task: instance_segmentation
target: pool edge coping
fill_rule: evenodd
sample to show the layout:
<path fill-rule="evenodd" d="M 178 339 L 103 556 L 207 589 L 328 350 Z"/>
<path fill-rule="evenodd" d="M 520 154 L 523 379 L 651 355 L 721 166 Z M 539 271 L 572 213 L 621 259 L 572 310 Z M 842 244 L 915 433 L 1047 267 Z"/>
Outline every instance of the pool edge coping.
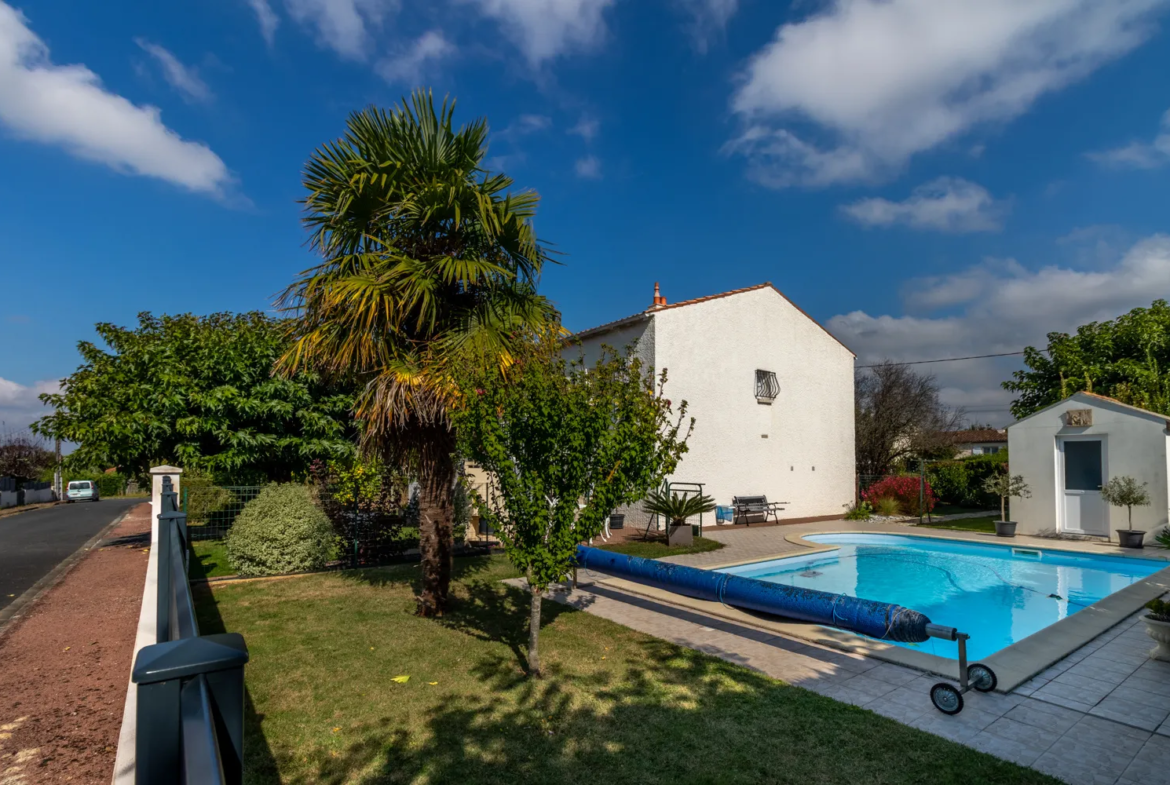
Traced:
<path fill-rule="evenodd" d="M 1145 603 L 1170 591 L 1170 558 L 1149 558 L 1123 553 L 1096 554 L 1167 562 L 1162 569 L 1107 596 L 1078 612 L 1054 623 L 992 654 L 982 662 L 995 671 L 998 681 L 996 692 L 1009 693 L 1055 663 L 1070 655 L 1141 609 Z M 822 625 L 764 619 L 729 606 L 672 594 L 619 579 L 610 579 L 625 591 L 790 637 L 954 679 L 958 678 L 957 661 L 924 652 L 897 646 Z M 785 534 L 785 540 L 806 550 L 701 567 L 707 570 L 716 570 L 834 551 L 839 547 L 805 540 L 805 534 Z M 947 536 L 902 532 L 856 530 L 806 532 L 809 536 L 875 534 L 963 542 L 1010 547 L 1010 543 L 990 543 L 968 536 Z M 1030 546 L 1042 550 L 1051 550 L 1080 555 L 1095 555 L 1079 548 Z"/>

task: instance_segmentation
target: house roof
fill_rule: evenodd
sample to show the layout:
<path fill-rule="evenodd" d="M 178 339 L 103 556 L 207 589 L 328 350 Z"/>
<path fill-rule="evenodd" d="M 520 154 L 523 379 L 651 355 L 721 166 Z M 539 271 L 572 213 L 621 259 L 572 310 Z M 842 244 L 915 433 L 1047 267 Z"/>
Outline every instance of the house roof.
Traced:
<path fill-rule="evenodd" d="M 996 429 L 993 428 L 989 429 L 968 429 L 951 432 L 949 436 L 953 444 L 981 443 L 998 442 L 1007 442 L 1006 430 Z"/>
<path fill-rule="evenodd" d="M 761 284 L 669 304 L 652 306 L 642 312 L 581 331 L 573 335 L 570 339 L 581 339 L 601 334 L 649 319 L 656 313 L 768 288 L 774 291 L 803 315 L 819 327 L 855 357 L 855 353 L 809 314 L 797 305 L 770 282 L 766 282 Z"/>
<path fill-rule="evenodd" d="M 1114 398 L 1085 391 L 1079 391 L 1061 400 L 1056 402 L 1018 420 L 1009 427 L 1016 425 L 1043 413 L 1072 399 L 1079 399 L 1089 403 L 1103 402 L 1129 410 L 1133 413 L 1163 420 L 1170 429 L 1170 418 L 1166 414 L 1145 409 L 1125 403 Z"/>

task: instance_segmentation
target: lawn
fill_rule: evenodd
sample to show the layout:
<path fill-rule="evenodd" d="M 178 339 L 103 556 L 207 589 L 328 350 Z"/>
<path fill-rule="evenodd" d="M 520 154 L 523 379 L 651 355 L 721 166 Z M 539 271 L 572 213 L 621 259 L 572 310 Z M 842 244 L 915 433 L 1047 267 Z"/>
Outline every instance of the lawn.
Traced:
<path fill-rule="evenodd" d="M 664 539 L 640 540 L 633 540 L 614 544 L 597 546 L 602 549 L 628 555 L 654 559 L 670 556 L 713 551 L 724 547 L 724 543 L 710 538 L 695 538 L 692 545 L 669 546 Z"/>
<path fill-rule="evenodd" d="M 963 531 L 968 531 L 995 534 L 994 522 L 998 519 L 996 515 L 987 517 L 959 519 L 948 521 L 943 521 L 929 524 L 925 522 L 918 525 L 922 528 L 945 529 Z"/>
<path fill-rule="evenodd" d="M 502 556 L 457 559 L 452 610 L 440 620 L 424 620 L 413 615 L 417 565 L 200 587 L 197 594 L 201 630 L 206 634 L 228 629 L 244 634 L 252 656 L 247 669 L 246 782 L 303 784 L 380 783 L 668 783 L 1056 783 L 1047 777 L 874 714 L 768 678 L 746 668 L 630 630 L 593 615 L 546 601 L 541 653 L 549 676 L 537 682 L 524 676 L 527 596 L 498 582 L 516 574 Z"/>
<path fill-rule="evenodd" d="M 191 542 L 192 552 L 192 557 L 189 563 L 189 571 L 191 579 L 195 580 L 205 578 L 234 575 L 235 571 L 230 566 L 227 560 L 224 540 L 199 540 Z"/>

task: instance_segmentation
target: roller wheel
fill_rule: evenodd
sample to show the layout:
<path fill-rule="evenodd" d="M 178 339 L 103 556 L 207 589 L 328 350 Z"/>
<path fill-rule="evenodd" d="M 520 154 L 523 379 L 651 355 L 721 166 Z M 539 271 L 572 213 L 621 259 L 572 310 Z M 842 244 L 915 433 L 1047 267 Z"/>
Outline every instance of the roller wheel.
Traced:
<path fill-rule="evenodd" d="M 982 664 L 972 664 L 968 669 L 968 679 L 969 683 L 973 689 L 979 692 L 991 692 L 997 687 L 997 678 L 994 672 L 988 667 Z"/>
<path fill-rule="evenodd" d="M 931 688 L 930 695 L 931 700 L 936 709 L 948 715 L 955 715 L 962 711 L 964 703 L 962 696 L 958 689 L 947 683 L 938 683 Z"/>

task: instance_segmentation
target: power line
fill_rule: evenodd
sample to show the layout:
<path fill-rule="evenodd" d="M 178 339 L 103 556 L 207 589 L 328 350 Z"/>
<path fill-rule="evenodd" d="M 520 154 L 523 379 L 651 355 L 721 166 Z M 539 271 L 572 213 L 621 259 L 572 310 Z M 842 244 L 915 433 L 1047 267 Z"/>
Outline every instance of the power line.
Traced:
<path fill-rule="evenodd" d="M 1026 353 L 1022 350 L 1013 352 L 989 354 L 970 356 L 913 361 L 902 362 L 882 363 L 890 365 L 909 365 L 939 363 L 971 360 L 1022 355 Z M 878 367 L 883 364 L 873 364 L 875 365 L 856 366 L 856 369 L 862 369 Z"/>

